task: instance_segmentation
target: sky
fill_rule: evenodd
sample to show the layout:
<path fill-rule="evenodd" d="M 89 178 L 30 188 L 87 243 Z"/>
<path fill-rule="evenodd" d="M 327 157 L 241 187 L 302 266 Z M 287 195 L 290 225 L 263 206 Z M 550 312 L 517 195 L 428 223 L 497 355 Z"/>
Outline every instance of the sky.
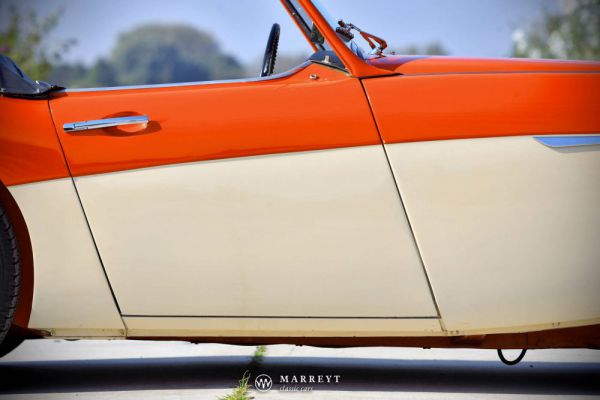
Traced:
<path fill-rule="evenodd" d="M 18 7 L 33 8 L 41 16 L 62 8 L 63 14 L 59 24 L 49 39 L 50 43 L 72 38 L 78 40 L 63 59 L 67 62 L 81 62 L 90 65 L 98 58 L 109 56 L 119 34 L 141 24 L 151 22 L 188 24 L 212 33 L 226 52 L 233 54 L 242 62 L 250 63 L 262 56 L 271 24 L 278 22 L 281 26 L 280 52 L 290 54 L 309 53 L 308 45 L 278 0 L 25 0 L 21 0 Z M 411 44 L 423 45 L 437 40 L 453 55 L 466 56 L 505 57 L 509 55 L 512 44 L 511 35 L 516 28 L 525 28 L 543 17 L 544 13 L 559 10 L 558 0 L 320 0 L 330 15 L 336 19 L 341 18 L 387 40 L 391 48 L 399 48 Z"/>

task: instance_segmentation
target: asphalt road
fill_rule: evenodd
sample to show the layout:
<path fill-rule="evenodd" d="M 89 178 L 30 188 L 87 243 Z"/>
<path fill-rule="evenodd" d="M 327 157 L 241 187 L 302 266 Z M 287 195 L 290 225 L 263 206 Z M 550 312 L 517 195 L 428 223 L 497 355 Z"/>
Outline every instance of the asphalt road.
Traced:
<path fill-rule="evenodd" d="M 270 391 L 263 393 L 251 391 L 255 399 L 447 399 L 526 398 L 547 399 L 551 394 L 556 398 L 600 398 L 600 350 L 538 350 L 528 352 L 521 364 L 511 367 L 501 364 L 493 350 L 431 350 L 400 348 L 374 348 L 326 349 L 278 345 L 268 346 L 266 355 L 260 364 L 250 363 L 255 347 L 202 344 L 196 345 L 180 342 L 86 341 L 38 340 L 27 342 L 0 361 L 0 399 L 146 399 L 217 399 L 229 393 L 246 370 L 251 370 L 253 377 L 263 373 L 273 377 L 275 384 Z M 311 392 L 282 392 L 278 380 L 282 374 L 291 381 L 295 375 L 299 381 L 304 374 L 306 379 L 339 375 L 338 383 L 306 384 L 287 384 L 296 388 L 313 387 Z"/>

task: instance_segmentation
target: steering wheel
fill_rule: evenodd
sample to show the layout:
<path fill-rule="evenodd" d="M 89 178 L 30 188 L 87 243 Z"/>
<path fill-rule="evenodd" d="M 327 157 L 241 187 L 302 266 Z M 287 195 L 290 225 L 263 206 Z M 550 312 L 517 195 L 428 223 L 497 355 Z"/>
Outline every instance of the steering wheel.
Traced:
<path fill-rule="evenodd" d="M 272 26 L 265 51 L 261 70 L 260 77 L 264 77 L 272 75 L 275 65 L 278 47 L 280 32 L 280 25 L 276 23 Z"/>

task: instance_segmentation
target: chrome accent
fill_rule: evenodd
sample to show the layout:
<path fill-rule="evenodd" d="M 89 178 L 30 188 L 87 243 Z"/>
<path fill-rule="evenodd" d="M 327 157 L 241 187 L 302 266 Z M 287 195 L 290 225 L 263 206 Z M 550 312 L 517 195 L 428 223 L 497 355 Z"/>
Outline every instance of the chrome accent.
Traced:
<path fill-rule="evenodd" d="M 110 118 L 97 120 L 93 120 L 69 123 L 65 123 L 63 126 L 63 130 L 66 132 L 70 132 L 81 131 L 126 125 L 139 124 L 148 124 L 148 116 L 126 116 L 128 117 Z"/>
<path fill-rule="evenodd" d="M 207 81 L 160 84 L 135 85 L 125 86 L 86 88 L 65 89 L 60 91 L 52 92 L 55 93 L 94 92 L 101 91 L 130 90 L 140 89 L 163 88 L 194 86 L 199 86 L 221 84 L 234 83 L 257 82 L 274 80 L 284 78 L 292 75 L 300 71 L 310 65 L 314 61 L 305 61 L 305 62 L 287 71 L 277 74 L 271 75 L 267 77 L 243 78 L 241 79 L 221 80 Z"/>
<path fill-rule="evenodd" d="M 588 135 L 584 136 L 576 135 L 570 135 L 566 136 L 535 136 L 534 139 L 543 144 L 549 147 L 555 148 L 570 147 L 582 146 L 595 145 L 600 145 L 600 135 Z"/>
<path fill-rule="evenodd" d="M 387 42 L 381 38 L 369 33 L 362 30 L 355 25 L 351 23 L 345 23 L 341 18 L 338 22 L 338 27 L 336 28 L 336 32 L 343 36 L 347 41 L 351 41 L 355 38 L 351 31 L 352 29 L 356 30 L 369 45 L 372 49 L 369 54 L 372 55 L 376 55 L 380 56 L 382 54 L 383 50 L 387 48 Z"/>

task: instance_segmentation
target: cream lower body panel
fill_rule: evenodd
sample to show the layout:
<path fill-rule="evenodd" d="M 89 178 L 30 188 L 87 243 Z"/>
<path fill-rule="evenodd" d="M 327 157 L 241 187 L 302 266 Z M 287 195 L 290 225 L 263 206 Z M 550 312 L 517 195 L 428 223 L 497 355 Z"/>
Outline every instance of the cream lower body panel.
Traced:
<path fill-rule="evenodd" d="M 124 320 L 128 328 L 128 337 L 145 336 L 149 337 L 156 336 L 189 337 L 199 336 L 222 337 L 250 336 L 265 337 L 287 336 L 292 337 L 345 337 L 410 336 L 437 336 L 444 335 L 436 318 L 410 319 L 352 319 L 286 318 L 179 318 L 125 317 Z"/>
<path fill-rule="evenodd" d="M 439 320 L 435 318 L 407 319 L 361 319 L 295 318 L 211 318 L 189 317 L 124 317 L 128 337 L 242 337 L 246 336 L 267 337 L 285 336 L 296 337 L 416 337 L 478 335 L 509 333 L 536 332 L 546 330 L 595 325 L 600 323 L 600 318 L 563 322 L 519 325 L 504 327 L 447 331 L 440 328 Z"/>
<path fill-rule="evenodd" d="M 438 317 L 415 244 L 381 145 L 352 148 L 282 154 L 184 164 L 81 177 L 75 181 L 108 275 L 124 317 L 150 316 L 295 317 Z M 203 319 L 197 326 L 212 332 L 250 326 L 252 331 L 267 333 L 269 324 L 236 323 L 219 318 L 207 325 Z M 311 322 L 325 330 L 325 321 L 303 319 L 303 331 L 309 332 Z M 161 329 L 167 319 L 132 319 L 145 322 L 145 330 L 154 320 Z M 334 320 L 331 330 L 337 332 L 341 323 Z M 372 322 L 354 322 L 353 327 Z M 420 330 L 421 320 L 413 327 Z M 408 330 L 410 322 L 401 322 Z"/>
<path fill-rule="evenodd" d="M 121 336 L 125 334 L 124 326 L 114 301 L 71 179 L 69 178 L 8 187 L 23 215 L 29 232 L 32 246 L 34 266 L 34 291 L 32 309 L 29 324 L 30 328 L 45 330 L 60 336 Z"/>
<path fill-rule="evenodd" d="M 426 267 L 445 327 L 452 333 L 510 332 L 592 324 L 600 322 L 600 145 L 563 149 L 548 148 L 530 137 L 492 138 L 408 143 L 385 145 Z"/>

